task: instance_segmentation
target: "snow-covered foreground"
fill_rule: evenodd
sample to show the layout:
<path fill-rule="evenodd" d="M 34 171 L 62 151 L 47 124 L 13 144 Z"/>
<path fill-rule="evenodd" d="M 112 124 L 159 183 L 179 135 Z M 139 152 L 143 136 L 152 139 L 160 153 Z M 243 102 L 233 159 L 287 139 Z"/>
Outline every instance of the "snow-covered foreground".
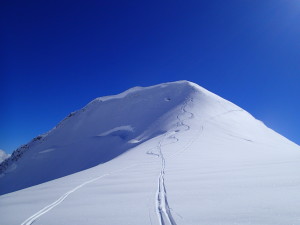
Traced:
<path fill-rule="evenodd" d="M 119 95 L 97 99 L 62 122 L 56 128 L 20 149 L 11 158 L 2 164 L 2 172 L 0 180 L 0 224 L 36 224 L 51 225 L 55 224 L 152 225 L 178 225 L 182 224 L 211 225 L 300 225 L 300 147 L 271 130 L 239 107 L 190 82 L 181 81 L 144 88 L 135 88 Z"/>

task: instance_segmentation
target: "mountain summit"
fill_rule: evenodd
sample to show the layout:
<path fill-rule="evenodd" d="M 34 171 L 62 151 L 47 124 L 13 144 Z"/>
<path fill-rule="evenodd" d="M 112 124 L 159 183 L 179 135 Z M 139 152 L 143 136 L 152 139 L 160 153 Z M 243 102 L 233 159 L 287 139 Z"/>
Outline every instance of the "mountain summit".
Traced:
<path fill-rule="evenodd" d="M 50 131 L 33 139 L 30 143 L 22 146 L 0 165 L 0 211 L 4 224 L 78 224 L 128 224 L 133 225 L 150 224 L 169 225 L 190 224 L 223 225 L 242 224 L 273 225 L 300 224 L 299 219 L 300 197 L 299 193 L 300 183 L 300 147 L 268 128 L 243 109 L 195 84 L 187 81 L 178 81 L 147 87 L 135 87 L 117 95 L 97 98 L 81 109 L 69 115 Z"/>

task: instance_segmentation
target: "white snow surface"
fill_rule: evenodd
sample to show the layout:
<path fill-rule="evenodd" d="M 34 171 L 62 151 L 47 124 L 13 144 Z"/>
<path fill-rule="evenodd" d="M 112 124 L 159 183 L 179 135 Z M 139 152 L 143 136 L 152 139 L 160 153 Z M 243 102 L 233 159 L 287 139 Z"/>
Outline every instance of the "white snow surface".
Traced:
<path fill-rule="evenodd" d="M 10 156 L 10 155 L 5 152 L 4 150 L 0 149 L 0 164 L 2 162 Z"/>
<path fill-rule="evenodd" d="M 186 81 L 178 81 L 144 88 L 140 87 L 131 89 L 115 96 L 97 98 L 82 109 L 71 114 L 52 130 L 20 148 L 8 159 L 1 164 L 0 187 L 0 223 L 5 225 L 20 224 L 24 225 L 37 224 L 47 225 L 60 224 L 151 225 L 300 225 L 300 147 L 267 127 L 241 108 L 193 83 Z"/>

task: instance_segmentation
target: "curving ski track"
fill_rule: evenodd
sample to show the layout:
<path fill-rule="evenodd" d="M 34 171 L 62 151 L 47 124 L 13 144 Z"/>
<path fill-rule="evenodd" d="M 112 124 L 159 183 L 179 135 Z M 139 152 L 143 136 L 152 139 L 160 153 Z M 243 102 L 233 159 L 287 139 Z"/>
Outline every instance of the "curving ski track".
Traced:
<path fill-rule="evenodd" d="M 173 142 L 167 144 L 172 144 L 177 142 L 180 140 L 175 136 L 178 132 L 190 130 L 190 126 L 184 123 L 184 120 L 180 117 L 186 114 L 191 114 L 187 119 L 192 119 L 195 115 L 192 113 L 187 111 L 186 108 L 188 102 L 193 102 L 193 98 L 185 101 L 181 108 L 181 112 L 177 115 L 177 119 L 176 130 L 165 134 L 162 139 L 158 144 L 157 148 L 158 150 L 158 154 L 148 151 L 147 154 L 156 156 L 161 158 L 161 170 L 158 179 L 158 186 L 156 194 L 156 206 L 159 222 L 160 225 L 177 225 L 172 215 L 167 196 L 167 191 L 165 183 L 165 171 L 166 163 L 164 155 L 162 151 L 163 143 L 166 138 L 171 138 L 176 140 Z M 87 181 L 77 186 L 63 195 L 55 201 L 42 209 L 24 221 L 21 225 L 31 225 L 40 217 L 51 210 L 55 207 L 60 204 L 70 195 L 79 189 L 88 184 L 112 174 L 117 172 L 121 170 L 118 170 L 111 173 L 108 173 Z M 233 112 L 238 111 L 244 111 L 237 108 L 237 110 L 228 110 L 227 112 L 211 117 L 204 121 L 204 123 L 223 115 Z M 121 169 L 122 171 L 130 167 L 128 167 Z M 180 129 L 185 126 L 185 129 Z M 203 132 L 203 125 L 202 130 Z"/>
<path fill-rule="evenodd" d="M 185 101 L 181 109 L 181 112 L 177 115 L 177 119 L 178 121 L 176 125 L 175 135 L 172 131 L 172 135 L 165 134 L 160 142 L 159 142 L 157 147 L 159 156 L 161 159 L 161 170 L 158 179 L 158 186 L 156 194 L 156 209 L 158 217 L 159 223 L 161 225 L 176 225 L 176 221 L 175 221 L 171 212 L 171 209 L 168 202 L 166 185 L 165 184 L 165 171 L 166 163 L 164 155 L 162 149 L 163 143 L 166 137 L 170 137 L 176 140 L 175 141 L 174 143 L 180 140 L 176 137 L 176 133 L 189 130 L 190 126 L 186 124 L 185 124 L 183 119 L 181 119 L 181 116 L 186 114 L 190 114 L 191 115 L 187 118 L 191 120 L 194 116 L 193 113 L 187 111 L 186 109 L 187 103 L 194 100 L 190 99 Z M 185 129 L 183 130 L 180 128 L 185 127 Z"/>
<path fill-rule="evenodd" d="M 95 181 L 110 175 L 117 172 L 122 171 L 124 170 L 132 167 L 136 165 L 133 165 L 113 172 L 112 173 L 108 173 L 92 179 L 85 182 L 77 186 L 71 190 L 62 195 L 62 196 L 52 203 L 42 209 L 24 221 L 21 225 L 29 225 L 33 224 L 36 220 L 44 214 L 48 212 L 58 205 L 62 203 L 68 196 L 84 186 Z"/>

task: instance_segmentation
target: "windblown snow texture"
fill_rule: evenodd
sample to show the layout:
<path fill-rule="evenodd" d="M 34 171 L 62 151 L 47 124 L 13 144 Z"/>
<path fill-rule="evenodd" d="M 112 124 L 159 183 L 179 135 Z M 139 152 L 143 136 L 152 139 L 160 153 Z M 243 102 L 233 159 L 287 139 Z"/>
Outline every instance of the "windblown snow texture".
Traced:
<path fill-rule="evenodd" d="M 0 165 L 0 204 L 1 224 L 83 224 L 178 225 L 183 224 L 230 225 L 234 224 L 245 225 L 275 225 L 300 224 L 300 172 L 300 147 L 270 129 L 239 107 L 193 83 L 185 81 L 179 81 L 145 88 L 137 87 L 115 96 L 97 98 L 82 109 L 72 113 L 49 132 L 36 138 L 18 149 Z"/>

